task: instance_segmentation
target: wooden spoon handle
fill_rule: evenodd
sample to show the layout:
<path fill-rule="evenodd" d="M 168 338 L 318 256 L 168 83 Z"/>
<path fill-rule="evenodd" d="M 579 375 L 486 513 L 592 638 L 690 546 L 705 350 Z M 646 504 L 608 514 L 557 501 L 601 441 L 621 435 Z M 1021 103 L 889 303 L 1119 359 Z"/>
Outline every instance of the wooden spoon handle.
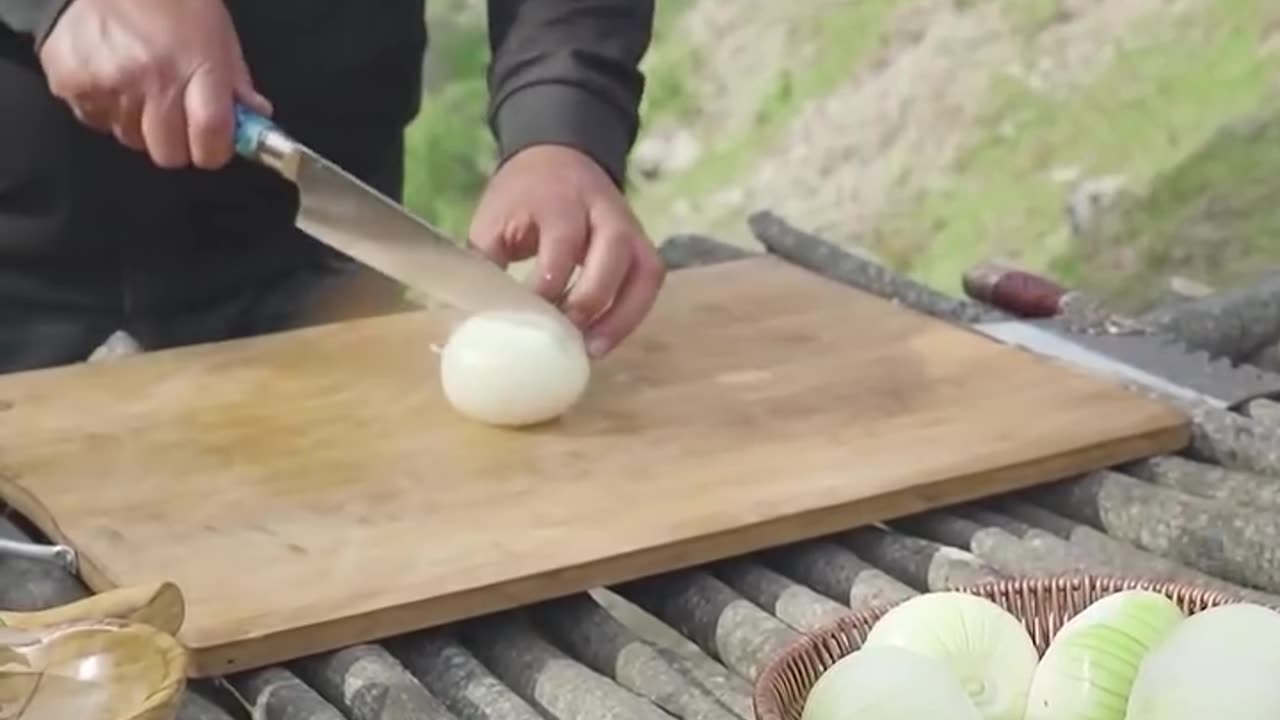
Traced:
<path fill-rule="evenodd" d="M 79 622 L 100 619 L 118 619 L 144 623 L 167 634 L 176 635 L 185 618 L 185 600 L 179 588 L 169 581 L 160 583 L 112 589 L 74 602 L 40 611 L 28 612 L 0 612 L 0 625 L 23 630 L 33 631 L 70 622 Z"/>

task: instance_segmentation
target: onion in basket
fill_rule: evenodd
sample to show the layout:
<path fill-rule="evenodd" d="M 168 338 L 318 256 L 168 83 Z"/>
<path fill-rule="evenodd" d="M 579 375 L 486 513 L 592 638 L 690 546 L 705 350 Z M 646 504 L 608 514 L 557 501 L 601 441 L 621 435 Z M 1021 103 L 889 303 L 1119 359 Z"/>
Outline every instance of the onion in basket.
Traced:
<path fill-rule="evenodd" d="M 1280 717 L 1280 613 L 1256 604 L 1238 603 L 1214 607 L 1188 617 L 1148 654 L 1139 669 L 1128 700 L 1125 720 L 1274 720 Z"/>
<path fill-rule="evenodd" d="M 1025 720 L 1123 720 L 1131 687 L 1141 664 L 1150 649 L 1171 633 L 1185 617 L 1181 609 L 1163 593 L 1135 589 L 1109 595 L 1095 602 L 1073 618 L 1055 635 L 1037 669 L 1031 685 Z"/>
<path fill-rule="evenodd" d="M 892 608 L 873 627 L 862 647 L 869 648 L 896 646 L 940 660 L 957 678 L 984 720 L 1023 720 L 1029 688 L 1039 660 L 1039 654 L 1027 630 L 1019 619 L 990 600 L 964 592 L 933 592 L 916 596 Z"/>
<path fill-rule="evenodd" d="M 819 678 L 808 695 L 800 720 L 933 720 L 981 720 L 981 716 L 954 675 L 938 660 L 897 647 L 885 646 L 858 650 L 840 659 Z"/>

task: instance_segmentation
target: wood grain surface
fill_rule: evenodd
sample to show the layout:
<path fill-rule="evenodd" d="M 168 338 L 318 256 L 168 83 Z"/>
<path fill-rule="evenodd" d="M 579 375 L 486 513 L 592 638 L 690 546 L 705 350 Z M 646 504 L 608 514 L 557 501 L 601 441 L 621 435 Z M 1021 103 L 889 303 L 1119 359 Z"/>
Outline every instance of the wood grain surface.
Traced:
<path fill-rule="evenodd" d="M 0 378 L 0 495 L 52 537 L 78 549 L 85 581 L 95 589 L 174 581 L 187 599 L 186 620 L 179 637 L 192 652 L 191 675 L 206 676 L 255 667 L 824 534 L 896 516 L 1040 483 L 1182 447 L 1189 439 L 1188 419 L 1172 408 L 764 256 L 673 274 L 652 317 L 629 342 L 597 366 L 584 402 L 559 421 L 528 430 L 483 427 L 454 414 L 439 390 L 437 345 L 445 341 L 451 318 L 425 311 L 146 354 L 107 363 L 38 370 Z"/>

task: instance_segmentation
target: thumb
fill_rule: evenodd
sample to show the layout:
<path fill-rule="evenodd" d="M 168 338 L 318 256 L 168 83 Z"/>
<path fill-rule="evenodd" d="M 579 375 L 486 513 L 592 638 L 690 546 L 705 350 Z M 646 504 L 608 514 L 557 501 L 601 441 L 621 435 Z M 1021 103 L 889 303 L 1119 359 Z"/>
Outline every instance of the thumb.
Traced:
<path fill-rule="evenodd" d="M 270 117 L 273 113 L 274 109 L 271 102 L 257 90 L 253 82 L 246 62 L 238 51 L 231 78 L 233 91 L 236 99 L 253 111 L 265 117 Z"/>

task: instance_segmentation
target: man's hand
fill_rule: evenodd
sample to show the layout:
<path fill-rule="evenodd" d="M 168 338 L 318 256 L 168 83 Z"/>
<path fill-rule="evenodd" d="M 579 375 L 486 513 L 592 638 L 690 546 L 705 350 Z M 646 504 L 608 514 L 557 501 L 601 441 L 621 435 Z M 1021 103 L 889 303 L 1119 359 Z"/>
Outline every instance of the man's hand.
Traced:
<path fill-rule="evenodd" d="M 589 352 L 597 357 L 610 351 L 639 325 L 653 304 L 664 279 L 665 267 L 624 197 L 604 171 L 589 156 L 570 148 L 552 144 L 529 147 L 508 159 L 492 178 L 475 213 L 470 232 L 471 244 L 500 266 L 537 256 L 533 283 L 538 293 L 556 303 L 586 334 Z M 570 285 L 575 269 L 581 264 L 581 273 Z"/>
<path fill-rule="evenodd" d="M 253 87 L 232 22 L 221 0 L 72 0 L 40 48 L 40 58 L 52 92 L 70 104 L 80 121 L 103 132 L 111 132 L 125 145 L 147 153 L 158 166 L 175 169 L 191 165 L 207 169 L 219 168 L 232 158 L 234 124 L 233 99 L 237 98 L 256 111 L 269 115 L 272 106 Z"/>

